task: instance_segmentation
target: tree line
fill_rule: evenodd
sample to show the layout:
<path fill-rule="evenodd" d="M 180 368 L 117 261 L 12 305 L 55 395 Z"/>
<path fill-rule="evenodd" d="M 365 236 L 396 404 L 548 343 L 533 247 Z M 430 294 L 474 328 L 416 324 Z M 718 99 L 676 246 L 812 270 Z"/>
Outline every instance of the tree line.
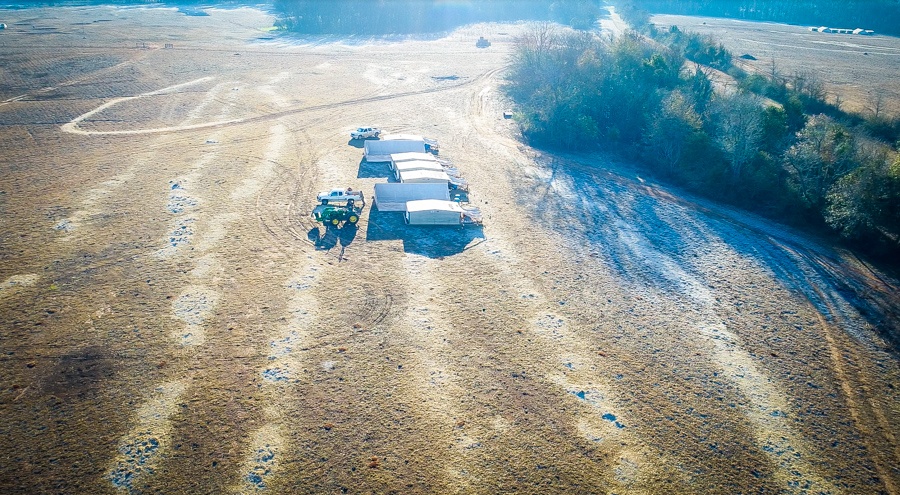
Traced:
<path fill-rule="evenodd" d="M 526 140 L 538 147 L 567 150 L 613 149 L 643 163 L 656 173 L 689 189 L 789 222 L 826 228 L 859 248 L 887 256 L 900 254 L 900 158 L 895 147 L 900 135 L 900 120 L 882 115 L 864 117 L 846 114 L 827 102 L 821 85 L 810 76 L 780 77 L 773 68 L 772 77 L 744 75 L 731 66 L 731 54 L 713 39 L 677 30 L 630 32 L 611 41 L 592 34 L 543 23 L 533 27 L 517 41 L 504 91 L 517 103 L 517 117 Z M 739 86 L 728 91 L 714 88 L 709 66 L 738 75 Z"/>
<path fill-rule="evenodd" d="M 666 14 L 693 15 L 733 18 L 745 20 L 766 21 L 805 25 L 871 29 L 883 34 L 900 35 L 900 4 L 895 0 L 627 0 L 633 7 L 648 12 Z"/>
<path fill-rule="evenodd" d="M 579 28 L 591 28 L 596 22 L 600 12 L 598 3 L 587 0 L 487 0 L 467 2 L 454 2 L 426 0 L 274 0 L 274 8 L 279 14 L 279 26 L 289 31 L 306 34 L 330 34 L 375 35 L 428 33 L 446 31 L 465 24 L 477 22 L 508 22 L 522 20 L 552 20 Z"/>

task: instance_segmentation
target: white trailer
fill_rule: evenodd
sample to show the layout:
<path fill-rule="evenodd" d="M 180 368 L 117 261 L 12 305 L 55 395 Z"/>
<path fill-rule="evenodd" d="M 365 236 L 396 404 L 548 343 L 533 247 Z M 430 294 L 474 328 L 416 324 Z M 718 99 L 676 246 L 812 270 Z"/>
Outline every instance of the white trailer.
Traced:
<path fill-rule="evenodd" d="M 395 153 L 390 155 L 391 167 L 394 171 L 396 163 L 406 161 L 423 161 L 421 160 L 430 161 L 436 163 L 441 163 L 433 154 L 422 152 L 423 153 L 415 152 L 406 152 L 402 153 Z"/>
<path fill-rule="evenodd" d="M 423 141 L 425 150 L 427 153 L 438 154 L 439 152 L 439 144 L 436 139 L 424 137 L 420 135 L 408 134 L 391 134 L 381 137 L 385 140 L 404 140 Z"/>
<path fill-rule="evenodd" d="M 405 212 L 407 202 L 411 201 L 432 199 L 437 200 L 450 201 L 449 190 L 446 185 L 438 183 L 437 184 L 423 183 L 375 183 L 374 203 L 376 208 L 380 211 L 394 211 Z"/>
<path fill-rule="evenodd" d="M 388 134 L 383 136 L 383 140 L 407 140 L 420 141 L 424 141 L 424 137 L 420 135 L 408 134 L 396 133 L 398 134 Z"/>
<path fill-rule="evenodd" d="M 425 153 L 424 141 L 420 140 L 391 140 L 383 139 L 375 141 L 366 141 L 364 144 L 364 159 L 368 162 L 390 162 L 392 154 L 411 152 Z"/>
<path fill-rule="evenodd" d="M 400 173 L 400 179 L 401 183 L 437 183 L 442 184 L 449 189 L 450 177 L 448 174 L 442 171 L 420 170 L 411 171 Z"/>
<path fill-rule="evenodd" d="M 464 210 L 459 204 L 451 201 L 435 200 L 420 200 L 406 202 L 406 207 L 405 220 L 407 224 L 414 225 L 463 225 Z"/>
<path fill-rule="evenodd" d="M 403 161 L 395 163 L 394 168 L 395 179 L 400 180 L 403 173 L 420 170 L 432 171 L 437 172 L 442 172 L 446 173 L 445 169 L 437 161 L 417 160 L 411 160 L 407 161 Z"/>

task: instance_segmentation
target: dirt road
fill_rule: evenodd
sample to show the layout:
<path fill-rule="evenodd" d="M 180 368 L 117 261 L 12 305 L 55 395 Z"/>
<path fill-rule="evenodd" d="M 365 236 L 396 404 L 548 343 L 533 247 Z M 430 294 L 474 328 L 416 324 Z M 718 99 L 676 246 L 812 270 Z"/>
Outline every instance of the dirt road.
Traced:
<path fill-rule="evenodd" d="M 432 40 L 287 42 L 264 31 L 273 20 L 255 9 L 209 10 L 210 16 L 187 16 L 173 10 L 93 7 L 1 11 L 9 29 L 0 35 L 4 68 L 0 112 L 0 345 L 0 492 L 7 493 L 848 493 L 899 493 L 900 472 L 897 340 L 897 282 L 854 259 L 779 226 L 668 190 L 607 159 L 543 155 L 519 143 L 498 90 L 513 36 L 522 26 L 481 25 Z M 397 215 L 366 208 L 358 228 L 327 232 L 309 218 L 317 191 L 347 185 L 370 192 L 388 177 L 387 165 L 361 163 L 362 150 L 348 132 L 360 124 L 433 136 L 471 184 L 473 201 L 485 214 L 484 229 L 450 230 L 405 227 Z M 480 34 L 493 42 L 489 49 L 474 48 Z"/>

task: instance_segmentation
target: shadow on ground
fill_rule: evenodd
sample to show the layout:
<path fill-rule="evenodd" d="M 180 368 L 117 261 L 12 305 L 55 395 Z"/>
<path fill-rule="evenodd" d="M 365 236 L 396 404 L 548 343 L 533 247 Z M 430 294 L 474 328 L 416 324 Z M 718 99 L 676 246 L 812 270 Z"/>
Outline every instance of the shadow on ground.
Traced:
<path fill-rule="evenodd" d="M 519 189 L 520 204 L 539 222 L 580 239 L 583 246 L 624 279 L 639 284 L 653 286 L 670 293 L 702 297 L 715 282 L 710 279 L 708 256 L 731 251 L 767 270 L 786 287 L 803 294 L 827 320 L 852 326 L 853 314 L 845 310 L 851 307 L 888 342 L 893 353 L 900 353 L 900 326 L 896 323 L 900 308 L 892 281 L 872 276 L 849 265 L 834 250 L 816 244 L 787 227 L 692 195 L 668 186 L 650 184 L 604 173 L 603 160 L 588 155 L 548 161 L 546 185 Z M 578 200 L 578 215 L 573 216 L 566 207 Z"/>
<path fill-rule="evenodd" d="M 354 240 L 358 231 L 358 226 L 351 224 L 345 224 L 337 227 L 330 225 L 312 228 L 307 235 L 308 240 L 314 244 L 317 250 L 329 250 L 339 245 L 343 248 L 348 247 Z"/>
<path fill-rule="evenodd" d="M 462 252 L 485 239 L 482 226 L 412 226 L 405 224 L 402 212 L 381 212 L 374 207 L 370 211 L 366 233 L 366 241 L 378 241 L 403 240 L 403 252 L 434 258 L 439 258 L 456 255 Z"/>
<path fill-rule="evenodd" d="M 357 178 L 384 178 L 393 179 L 393 175 L 390 170 L 389 162 L 369 162 L 364 159 L 361 159 L 359 165 Z"/>

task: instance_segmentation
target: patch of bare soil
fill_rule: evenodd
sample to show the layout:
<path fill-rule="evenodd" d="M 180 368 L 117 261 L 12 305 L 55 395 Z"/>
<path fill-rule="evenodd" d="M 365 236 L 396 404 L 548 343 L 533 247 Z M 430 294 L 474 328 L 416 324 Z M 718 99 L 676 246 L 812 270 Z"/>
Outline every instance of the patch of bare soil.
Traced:
<path fill-rule="evenodd" d="M 171 9 L 92 8 L 0 10 L 10 29 L 0 34 L 5 83 L 0 108 L 0 343 L 0 493 L 751 493 L 898 493 L 898 360 L 888 332 L 897 325 L 897 282 L 851 257 L 767 222 L 654 185 L 608 158 L 548 156 L 521 145 L 498 90 L 517 25 L 478 25 L 428 40 L 330 42 L 286 39 L 266 32 L 273 19 L 254 9 L 208 10 L 210 16 L 188 16 Z M 471 184 L 473 203 L 486 213 L 483 229 L 406 228 L 398 215 L 365 208 L 358 228 L 326 230 L 309 218 L 317 191 L 344 185 L 367 191 L 388 178 L 387 165 L 361 163 L 362 152 L 348 132 L 361 124 L 434 137 Z M 492 41 L 487 50 L 474 47 L 479 35 Z"/>
<path fill-rule="evenodd" d="M 711 36 L 735 55 L 735 62 L 745 70 L 769 76 L 773 73 L 773 60 L 776 77 L 791 79 L 798 75 L 823 83 L 829 102 L 840 102 L 842 109 L 870 116 L 874 111 L 888 115 L 900 115 L 900 84 L 896 76 L 900 71 L 900 38 L 880 35 L 870 36 L 810 32 L 809 27 L 773 23 L 753 22 L 716 18 L 668 15 L 654 15 L 650 21 L 662 29 L 674 25 L 683 30 Z M 841 28 L 850 26 L 831 26 Z"/>

